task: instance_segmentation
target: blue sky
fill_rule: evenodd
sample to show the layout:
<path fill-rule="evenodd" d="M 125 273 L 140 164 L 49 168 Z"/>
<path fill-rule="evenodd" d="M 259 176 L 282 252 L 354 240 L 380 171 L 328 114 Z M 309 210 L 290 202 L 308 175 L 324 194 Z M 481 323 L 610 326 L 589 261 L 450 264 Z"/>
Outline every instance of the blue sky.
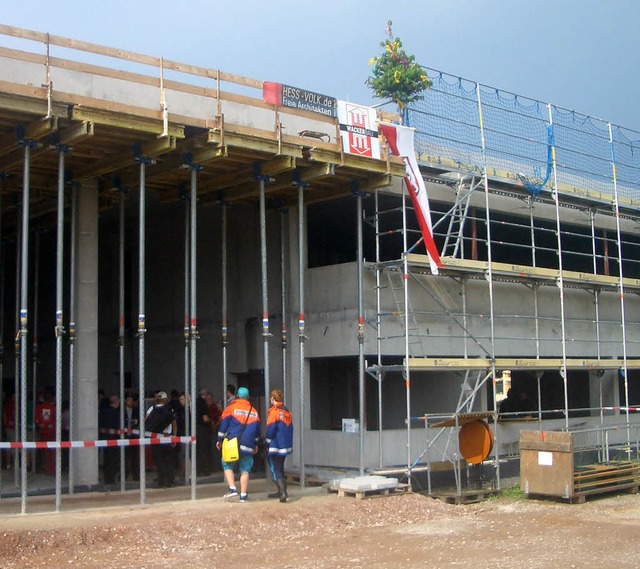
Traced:
<path fill-rule="evenodd" d="M 368 59 L 380 53 L 387 20 L 392 20 L 394 33 L 419 63 L 451 74 L 613 122 L 640 132 L 640 50 L 636 42 L 640 28 L 640 2 L 636 0 L 444 0 L 269 0 L 111 0 L 93 1 L 59 0 L 55 2 L 0 0 L 0 23 L 73 38 L 221 70 L 258 79 L 282 82 L 359 103 L 375 102 L 364 82 L 369 74 Z M 10 45 L 10 38 L 0 35 L 0 45 Z"/>

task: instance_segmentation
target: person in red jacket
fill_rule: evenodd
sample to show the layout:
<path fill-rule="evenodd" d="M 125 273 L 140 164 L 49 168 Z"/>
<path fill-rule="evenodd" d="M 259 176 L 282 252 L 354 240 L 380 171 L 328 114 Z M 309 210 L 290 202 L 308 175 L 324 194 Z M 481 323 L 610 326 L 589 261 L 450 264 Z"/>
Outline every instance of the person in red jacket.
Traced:
<path fill-rule="evenodd" d="M 49 390 L 45 394 L 44 399 L 36 408 L 34 420 L 38 431 L 40 441 L 55 441 L 56 412 L 53 402 L 53 395 Z M 45 474 L 51 475 L 55 474 L 55 449 L 44 449 L 40 452 L 43 454 L 43 466 Z"/>
<path fill-rule="evenodd" d="M 260 434 L 260 419 L 257 411 L 248 400 L 250 391 L 245 387 L 240 387 L 237 391 L 237 397 L 227 406 L 222 414 L 221 421 L 219 426 L 216 447 L 221 450 L 222 442 L 225 438 L 229 439 L 238 438 L 240 455 L 239 460 L 230 464 L 221 459 L 225 480 L 228 486 L 228 491 L 224 497 L 233 497 L 238 495 L 235 480 L 234 468 L 237 463 L 240 474 L 240 493 L 239 498 L 240 502 L 246 502 L 248 498 L 248 492 L 249 474 L 253 466 L 253 456 L 258 450 L 258 441 Z"/>

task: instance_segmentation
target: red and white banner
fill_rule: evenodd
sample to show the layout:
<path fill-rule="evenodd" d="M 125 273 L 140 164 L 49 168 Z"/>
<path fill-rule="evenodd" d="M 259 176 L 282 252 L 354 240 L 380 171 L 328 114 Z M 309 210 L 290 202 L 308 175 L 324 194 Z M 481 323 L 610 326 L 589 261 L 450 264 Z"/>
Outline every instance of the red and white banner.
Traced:
<path fill-rule="evenodd" d="M 338 103 L 338 120 L 339 120 L 343 151 L 349 154 L 380 159 L 380 151 L 376 121 L 377 117 L 375 108 L 355 104 L 339 100 Z"/>
<path fill-rule="evenodd" d="M 430 209 L 426 188 L 416 160 L 414 145 L 414 128 L 388 123 L 379 123 L 379 130 L 386 138 L 392 153 L 403 158 L 405 163 L 405 181 L 409 191 L 429 257 L 432 274 L 438 274 L 438 268 L 442 266 L 439 253 L 433 237 Z"/>

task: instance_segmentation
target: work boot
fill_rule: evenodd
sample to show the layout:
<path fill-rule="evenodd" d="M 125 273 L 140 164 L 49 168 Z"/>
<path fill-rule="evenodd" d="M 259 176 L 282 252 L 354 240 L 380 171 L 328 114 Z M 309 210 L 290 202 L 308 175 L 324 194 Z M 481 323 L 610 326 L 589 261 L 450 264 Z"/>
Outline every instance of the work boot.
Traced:
<path fill-rule="evenodd" d="M 277 489 L 275 492 L 271 492 L 266 495 L 268 496 L 266 497 L 275 499 L 276 498 L 280 498 L 282 492 L 281 488 L 281 484 L 279 479 L 278 479 L 274 481 L 277 487 Z"/>
<path fill-rule="evenodd" d="M 281 479 L 277 481 L 278 487 L 280 491 L 279 501 L 282 503 L 286 503 L 288 498 L 287 489 L 287 484 L 286 479 Z"/>

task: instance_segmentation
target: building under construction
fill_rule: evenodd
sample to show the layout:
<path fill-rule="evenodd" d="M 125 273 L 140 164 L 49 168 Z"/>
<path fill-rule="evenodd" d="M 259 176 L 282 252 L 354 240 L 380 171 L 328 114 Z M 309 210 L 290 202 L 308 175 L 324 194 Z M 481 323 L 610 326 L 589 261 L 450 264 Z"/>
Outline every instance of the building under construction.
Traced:
<path fill-rule="evenodd" d="M 338 116 L 270 100 L 264 81 L 41 33 L 0 25 L 0 164 L 2 245 L 0 303 L 3 392 L 16 392 L 17 441 L 27 442 L 27 402 L 43 387 L 53 387 L 58 410 L 69 399 L 70 439 L 78 442 L 63 481 L 57 456 L 58 505 L 61 485 L 93 487 L 101 482 L 97 449 L 80 442 L 98 440 L 97 390 L 118 394 L 177 389 L 195 396 L 202 385 L 224 400 L 227 383 L 247 386 L 263 417 L 271 388 L 282 388 L 295 420 L 295 448 L 289 466 L 302 474 L 312 468 L 410 472 L 451 463 L 458 474 L 464 453 L 457 432 L 470 421 L 482 421 L 491 443 L 477 462 L 489 464 L 499 483 L 502 458 L 517 456 L 520 429 L 581 431 L 580 445 L 598 450 L 603 461 L 612 445 L 637 459 L 640 350 L 640 199 L 640 134 L 595 118 L 431 70 L 432 87 L 403 114 L 403 122 L 415 128 L 415 149 L 430 201 L 433 233 L 442 264 L 433 272 L 405 184 L 405 164 L 381 141 L 379 158 L 345 153 Z M 528 402 L 526 408 L 496 413 L 509 388 Z"/>

